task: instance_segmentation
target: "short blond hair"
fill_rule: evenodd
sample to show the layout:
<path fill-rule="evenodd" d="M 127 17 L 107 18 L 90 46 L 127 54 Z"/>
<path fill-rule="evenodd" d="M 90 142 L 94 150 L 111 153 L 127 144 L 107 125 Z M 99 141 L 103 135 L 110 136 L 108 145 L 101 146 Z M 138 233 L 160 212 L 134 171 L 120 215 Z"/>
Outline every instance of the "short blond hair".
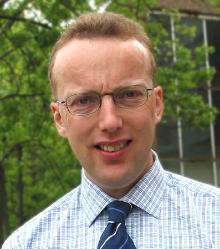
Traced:
<path fill-rule="evenodd" d="M 148 36 L 144 30 L 139 24 L 134 21 L 127 18 L 123 15 L 109 12 L 102 13 L 90 13 L 84 14 L 80 16 L 71 24 L 66 28 L 57 41 L 54 46 L 52 50 L 49 62 L 49 67 L 48 74 L 53 94 L 56 95 L 56 84 L 55 80 L 53 76 L 53 69 L 55 62 L 57 52 L 67 44 L 71 40 L 75 38 L 79 39 L 104 37 L 102 38 L 116 38 L 124 40 L 132 39 L 136 39 L 138 41 L 149 51 L 151 60 L 151 69 L 152 77 L 153 81 L 156 69 L 156 65 L 152 48 L 150 40 Z"/>

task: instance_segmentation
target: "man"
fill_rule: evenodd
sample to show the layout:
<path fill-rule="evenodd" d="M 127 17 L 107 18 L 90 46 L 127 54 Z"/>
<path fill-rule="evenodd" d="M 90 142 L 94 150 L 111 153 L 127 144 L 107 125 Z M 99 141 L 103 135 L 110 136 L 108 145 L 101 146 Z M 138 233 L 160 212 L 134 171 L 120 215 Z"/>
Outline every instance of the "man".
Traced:
<path fill-rule="evenodd" d="M 220 248 L 220 191 L 216 188 L 167 172 L 162 168 L 157 155 L 152 149 L 156 125 L 160 122 L 163 111 L 163 93 L 161 87 L 157 86 L 154 81 L 155 63 L 149 39 L 140 26 L 132 21 L 120 15 L 111 13 L 96 14 L 94 13 L 81 16 L 65 30 L 53 49 L 49 69 L 49 76 L 56 101 L 51 104 L 51 108 L 58 133 L 67 140 L 82 166 L 82 184 L 67 194 L 13 233 L 5 243 L 3 249 L 51 248 L 55 249 L 68 248 L 139 248 L 149 249 L 174 248 L 194 249 L 209 248 Z"/>

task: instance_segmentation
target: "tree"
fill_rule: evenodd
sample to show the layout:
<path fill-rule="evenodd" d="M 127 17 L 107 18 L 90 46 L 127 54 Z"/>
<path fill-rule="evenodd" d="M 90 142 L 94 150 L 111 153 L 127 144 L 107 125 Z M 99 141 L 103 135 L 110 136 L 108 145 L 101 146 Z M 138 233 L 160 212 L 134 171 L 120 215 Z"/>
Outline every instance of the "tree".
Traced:
<path fill-rule="evenodd" d="M 83 1 L 64 1 L 50 1 L 50 4 L 46 1 L 1 1 L 0 20 L 1 37 L 0 66 L 1 83 L 0 90 L 0 111 L 1 115 L 0 122 L 0 195 L 0 243 L 4 240 L 11 230 L 20 225 L 28 218 L 32 216 L 63 193 L 76 185 L 79 181 L 79 169 L 78 164 L 72 156 L 66 143 L 59 139 L 53 126 L 49 108 L 50 98 L 50 91 L 47 76 L 47 67 L 50 48 L 57 38 L 61 30 L 61 23 L 77 15 L 88 8 L 87 4 Z M 56 9 L 57 14 L 53 15 Z"/>
<path fill-rule="evenodd" d="M 220 9 L 220 4 L 219 0 L 209 0 L 209 1 L 213 6 L 217 6 L 219 11 Z"/>
<path fill-rule="evenodd" d="M 164 11 L 164 14 L 172 15 L 176 26 L 176 38 L 173 42 L 170 38 L 170 35 L 163 25 L 157 21 L 151 20 L 149 13 L 149 9 L 152 9 L 155 5 L 157 1 L 131 1 L 129 2 L 121 0 L 122 1 L 113 1 L 107 10 L 123 13 L 140 23 L 141 23 L 150 36 L 154 47 L 157 63 L 159 65 L 156 80 L 156 82 L 162 86 L 166 95 L 165 102 L 165 110 L 164 121 L 171 120 L 175 121 L 181 117 L 184 126 L 189 127 L 206 128 L 209 124 L 210 120 L 214 121 L 217 112 L 216 108 L 210 108 L 201 95 L 198 94 L 198 89 L 205 89 L 208 80 L 212 78 L 214 73 L 213 69 L 207 70 L 205 66 L 205 50 L 212 52 L 212 48 L 205 48 L 203 44 L 192 50 L 191 48 L 187 48 L 183 41 L 186 40 L 194 40 L 197 31 L 195 26 L 190 27 L 181 23 L 181 18 L 178 12 L 171 12 Z M 175 54 L 176 60 L 173 60 L 174 54 L 173 48 L 174 44 L 176 48 Z M 179 111 L 178 112 L 176 106 L 180 106 Z"/>
<path fill-rule="evenodd" d="M 158 22 L 150 22 L 147 14 L 157 0 L 130 0 L 99 1 L 71 0 L 53 0 L 49 1 L 43 0 L 5 0 L 0 2 L 0 28 L 1 32 L 0 67 L 0 76 L 1 80 L 0 91 L 0 196 L 0 244 L 11 231 L 38 212 L 58 197 L 80 182 L 80 169 L 79 164 L 72 154 L 66 142 L 59 138 L 52 123 L 52 119 L 49 109 L 49 104 L 51 99 L 49 86 L 47 78 L 47 67 L 50 50 L 63 28 L 67 23 L 83 12 L 102 10 L 105 6 L 107 10 L 121 13 L 141 23 L 152 37 L 158 63 L 162 53 L 166 64 L 158 70 L 157 81 L 162 84 L 167 93 L 166 112 L 166 117 L 175 120 L 180 116 L 187 120 L 186 125 L 201 126 L 207 125 L 207 118 L 214 118 L 216 111 L 212 108 L 208 108 L 202 97 L 196 94 L 188 96 L 188 92 L 196 92 L 197 87 L 202 87 L 206 80 L 212 76 L 212 72 L 207 72 L 204 67 L 203 48 L 199 47 L 194 52 L 184 47 L 180 40 L 176 40 L 178 47 L 177 53 L 178 61 L 172 63 L 172 44 L 165 29 Z M 184 27 L 184 35 L 192 37 L 195 31 Z M 180 105 L 180 113 L 176 111 L 176 105 Z M 195 57 L 200 63 L 195 64 Z M 178 91 L 175 90 L 179 81 Z M 178 14 L 175 21 L 178 22 Z M 200 70 L 194 70 L 198 66 Z"/>

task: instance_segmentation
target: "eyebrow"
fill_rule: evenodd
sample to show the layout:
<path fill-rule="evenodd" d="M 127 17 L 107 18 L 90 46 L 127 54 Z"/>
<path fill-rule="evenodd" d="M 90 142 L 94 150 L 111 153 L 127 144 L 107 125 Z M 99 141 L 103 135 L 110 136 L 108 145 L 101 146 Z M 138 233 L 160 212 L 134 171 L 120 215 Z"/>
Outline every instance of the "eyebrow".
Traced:
<path fill-rule="evenodd" d="M 68 94 L 67 94 L 66 98 L 67 98 L 73 95 L 86 95 L 92 93 L 99 93 L 93 90 L 89 90 L 87 91 L 80 91 L 72 92 Z"/>
<path fill-rule="evenodd" d="M 141 81 L 143 82 L 139 81 L 141 82 L 136 82 L 132 84 L 122 85 L 120 85 L 112 90 L 113 91 L 103 93 L 103 94 L 110 93 L 117 91 L 121 89 L 122 89 L 134 86 L 143 86 L 147 88 L 148 88 L 145 84 L 145 82 Z M 97 91 L 90 89 L 92 90 L 87 89 L 89 90 L 80 91 L 72 92 L 68 94 L 67 94 L 66 98 L 67 98 L 73 95 L 85 95 L 93 93 L 98 94 L 100 95 L 101 93 Z"/>

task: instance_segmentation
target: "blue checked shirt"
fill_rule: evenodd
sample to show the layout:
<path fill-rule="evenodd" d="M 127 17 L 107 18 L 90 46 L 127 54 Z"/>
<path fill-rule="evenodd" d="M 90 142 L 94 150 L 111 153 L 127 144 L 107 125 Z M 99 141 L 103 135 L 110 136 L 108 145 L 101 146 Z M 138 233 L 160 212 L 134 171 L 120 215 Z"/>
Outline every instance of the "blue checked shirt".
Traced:
<path fill-rule="evenodd" d="M 129 202 L 135 205 L 132 211 L 126 220 L 127 231 L 138 249 L 207 249 L 211 248 L 220 249 L 220 189 L 215 188 L 168 172 L 164 170 L 155 154 L 156 159 L 151 169 L 121 200 Z M 32 219 L 13 233 L 3 245 L 3 249 L 92 249 L 96 249 L 101 235 L 105 228 L 108 220 L 105 208 L 113 199 L 107 195 L 98 187 L 88 180 L 83 173 L 81 185 L 67 194 L 48 208 Z"/>

